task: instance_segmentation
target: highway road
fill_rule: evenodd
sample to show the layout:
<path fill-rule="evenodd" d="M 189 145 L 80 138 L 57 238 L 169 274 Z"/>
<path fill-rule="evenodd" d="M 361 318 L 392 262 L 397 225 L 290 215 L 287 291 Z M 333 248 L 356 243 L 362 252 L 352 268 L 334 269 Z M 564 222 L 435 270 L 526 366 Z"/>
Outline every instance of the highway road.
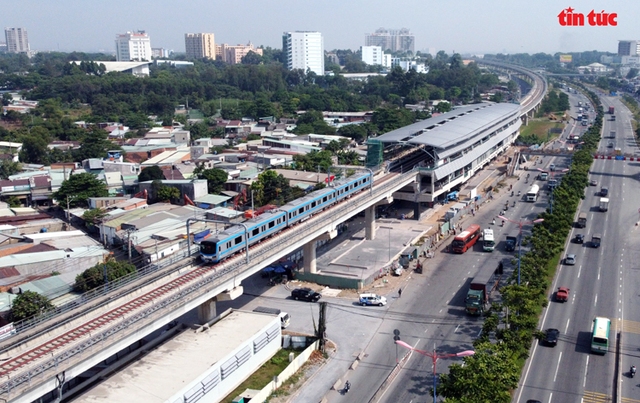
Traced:
<path fill-rule="evenodd" d="M 544 346 L 540 343 L 534 343 L 531 357 L 525 367 L 520 388 L 513 401 L 525 403 L 529 398 L 546 402 L 600 402 L 611 401 L 617 380 L 615 366 L 616 333 L 622 330 L 621 393 L 624 402 L 640 401 L 640 388 L 626 376 L 629 366 L 636 362 L 640 365 L 640 313 L 636 309 L 638 301 L 637 290 L 640 276 L 634 264 L 640 258 L 639 235 L 640 228 L 634 225 L 639 220 L 637 180 L 640 174 L 640 164 L 626 161 L 608 160 L 596 160 L 592 166 L 590 179 L 598 180 L 598 185 L 588 187 L 579 211 L 588 213 L 586 228 L 571 230 L 571 238 L 581 232 L 588 242 L 594 233 L 602 233 L 602 247 L 595 249 L 586 244 L 567 243 L 565 252 L 577 254 L 576 266 L 560 265 L 553 286 L 554 290 L 561 285 L 570 288 L 570 297 L 566 303 L 555 303 L 551 294 L 549 306 L 544 310 L 540 329 L 555 328 L 561 331 L 560 342 L 553 348 Z M 614 104 L 618 119 L 612 122 L 606 114 L 603 132 L 607 138 L 612 130 L 616 132 L 615 139 L 604 138 L 600 143 L 599 153 L 611 153 L 613 148 L 620 147 L 624 153 L 637 154 L 638 150 L 630 127 L 628 111 L 623 113 L 623 104 L 614 98 L 603 98 L 604 110 Z M 591 326 L 594 316 L 604 316 L 612 319 L 609 352 L 603 356 L 590 353 Z M 599 192 L 602 186 L 608 186 L 610 202 L 609 212 L 598 212 Z M 609 140 L 614 142 L 614 147 L 608 147 Z"/>

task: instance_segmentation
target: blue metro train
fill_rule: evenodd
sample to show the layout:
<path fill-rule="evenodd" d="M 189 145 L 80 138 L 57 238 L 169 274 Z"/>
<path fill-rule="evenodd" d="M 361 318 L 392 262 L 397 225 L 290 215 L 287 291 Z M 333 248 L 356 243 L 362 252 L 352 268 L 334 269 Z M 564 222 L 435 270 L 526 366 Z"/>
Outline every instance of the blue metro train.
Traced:
<path fill-rule="evenodd" d="M 277 209 L 244 222 L 248 229 L 248 241 L 250 246 L 282 230 L 308 218 L 330 206 L 343 200 L 358 192 L 371 186 L 373 179 L 370 172 L 356 174 L 349 177 L 334 181 L 331 186 L 312 192 Z M 245 229 L 241 226 L 235 225 L 205 240 L 200 243 L 200 255 L 204 262 L 218 262 L 246 248 Z"/>

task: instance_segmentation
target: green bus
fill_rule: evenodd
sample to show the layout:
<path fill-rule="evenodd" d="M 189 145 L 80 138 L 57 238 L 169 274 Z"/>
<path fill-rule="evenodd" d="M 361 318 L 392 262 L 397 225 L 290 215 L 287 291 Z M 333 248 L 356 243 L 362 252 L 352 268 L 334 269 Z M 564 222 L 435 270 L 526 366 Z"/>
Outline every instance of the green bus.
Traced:
<path fill-rule="evenodd" d="M 611 323 L 610 319 L 603 317 L 596 317 L 593 321 L 593 325 L 591 343 L 591 352 L 601 354 L 606 354 L 608 350 L 609 346 L 609 336 Z"/>

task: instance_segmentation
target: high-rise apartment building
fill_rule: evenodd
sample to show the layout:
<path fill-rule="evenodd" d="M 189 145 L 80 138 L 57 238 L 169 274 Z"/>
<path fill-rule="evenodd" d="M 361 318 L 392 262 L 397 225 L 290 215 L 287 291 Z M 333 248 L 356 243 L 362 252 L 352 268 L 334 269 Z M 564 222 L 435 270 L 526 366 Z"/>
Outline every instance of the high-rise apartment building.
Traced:
<path fill-rule="evenodd" d="M 27 33 L 26 29 L 22 28 L 5 28 L 5 35 L 7 50 L 8 53 L 25 53 L 29 54 L 30 50 Z"/>
<path fill-rule="evenodd" d="M 194 59 L 200 59 L 205 58 L 212 59 L 216 59 L 216 47 L 214 41 L 214 33 L 185 33 L 185 45 L 187 58 Z"/>
<path fill-rule="evenodd" d="M 400 52 L 410 52 L 414 53 L 415 45 L 415 37 L 408 29 L 404 28 L 397 30 L 388 30 L 381 27 L 372 34 L 365 34 L 365 46 L 380 46 L 383 51 Z"/>
<path fill-rule="evenodd" d="M 117 61 L 152 61 L 152 53 L 150 41 L 150 38 L 145 31 L 129 32 L 116 35 L 116 55 Z"/>
<path fill-rule="evenodd" d="M 322 34 L 320 32 L 306 31 L 297 31 L 293 32 L 287 32 L 283 33 L 283 50 L 288 70 L 299 69 L 312 71 L 318 75 L 324 75 L 324 47 Z"/>
<path fill-rule="evenodd" d="M 618 56 L 635 56 L 640 55 L 640 41 L 634 40 L 620 40 L 618 47 Z"/>
<path fill-rule="evenodd" d="M 387 68 L 391 68 L 391 60 L 392 58 L 390 54 L 385 54 L 380 46 L 361 46 L 361 57 L 362 61 L 368 65 L 379 65 Z"/>
<path fill-rule="evenodd" d="M 251 42 L 246 45 L 228 45 L 226 44 L 216 45 L 216 59 L 221 60 L 227 63 L 232 64 L 237 64 L 241 63 L 243 57 L 247 55 L 249 52 L 253 52 L 261 56 L 263 55 L 263 49 L 255 47 Z"/>

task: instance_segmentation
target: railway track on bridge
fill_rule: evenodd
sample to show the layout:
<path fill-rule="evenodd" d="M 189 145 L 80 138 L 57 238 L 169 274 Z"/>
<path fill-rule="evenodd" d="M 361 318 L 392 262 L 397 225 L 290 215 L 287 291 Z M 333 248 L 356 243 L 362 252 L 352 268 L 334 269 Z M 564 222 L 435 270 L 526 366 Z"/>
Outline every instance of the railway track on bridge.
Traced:
<path fill-rule="evenodd" d="M 234 271 L 244 262 L 243 251 L 216 265 L 201 265 L 178 277 L 152 290 L 130 300 L 117 307 L 88 320 L 72 329 L 52 338 L 9 359 L 0 366 L 0 395 L 5 395 L 26 382 L 30 383 L 33 378 L 53 368 L 59 373 L 62 369 L 57 366 L 60 362 L 79 353 L 75 350 L 85 350 L 102 341 L 131 324 L 143 319 L 176 301 L 179 294 L 196 290 L 196 286 L 207 278 L 209 283 Z M 255 251 L 258 257 L 276 245 L 277 241 L 297 231 L 303 234 L 305 227 L 321 222 L 339 209 L 355 204 L 361 199 L 366 200 L 369 194 L 369 189 L 330 207 L 306 221 L 297 224 L 275 235 L 271 239 L 251 246 L 249 252 Z M 394 179 L 400 175 L 392 173 L 376 179 L 373 191 L 385 192 L 394 186 Z M 59 362 L 55 357 L 60 357 Z"/>

